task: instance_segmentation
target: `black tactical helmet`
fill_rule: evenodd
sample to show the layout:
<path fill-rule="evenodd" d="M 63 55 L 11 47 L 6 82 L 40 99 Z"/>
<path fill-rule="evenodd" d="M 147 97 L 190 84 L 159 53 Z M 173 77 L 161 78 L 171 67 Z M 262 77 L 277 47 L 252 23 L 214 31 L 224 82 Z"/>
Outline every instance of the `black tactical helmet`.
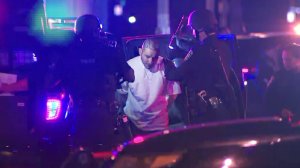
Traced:
<path fill-rule="evenodd" d="M 204 9 L 205 10 L 197 10 L 193 11 L 189 14 L 188 21 L 188 25 L 192 27 L 192 28 L 198 30 L 196 31 L 201 31 L 212 32 L 216 31 L 217 27 L 217 21 L 212 12 L 208 10 Z"/>
<path fill-rule="evenodd" d="M 78 18 L 77 18 L 75 26 L 75 33 L 79 36 L 85 38 L 89 38 L 98 36 L 99 32 L 102 28 L 100 26 L 100 22 L 96 16 L 88 14 L 84 15 L 83 15 Z"/>

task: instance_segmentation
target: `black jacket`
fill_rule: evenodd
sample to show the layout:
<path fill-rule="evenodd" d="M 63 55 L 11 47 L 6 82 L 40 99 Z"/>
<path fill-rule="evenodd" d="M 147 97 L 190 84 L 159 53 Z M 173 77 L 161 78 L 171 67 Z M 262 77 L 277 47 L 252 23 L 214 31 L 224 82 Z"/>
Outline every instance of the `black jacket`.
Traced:
<path fill-rule="evenodd" d="M 300 74 L 299 72 L 287 71 L 283 70 L 278 72 L 274 75 L 274 79 L 267 89 L 266 96 L 266 98 L 267 112 L 272 115 L 280 115 L 282 110 L 286 109 L 294 113 L 295 117 L 299 120 L 300 112 L 300 89 L 299 85 L 300 79 Z"/>
<path fill-rule="evenodd" d="M 232 114 L 232 118 L 236 118 L 242 116 L 242 109 L 241 100 L 239 83 L 232 68 L 230 66 L 232 54 L 229 47 L 224 41 L 218 40 L 216 35 L 212 35 L 205 39 L 204 44 L 197 44 L 190 50 L 190 56 L 185 57 L 185 62 L 177 68 L 170 65 L 166 66 L 166 78 L 169 80 L 181 81 L 188 89 L 189 91 L 197 93 L 203 90 L 207 91 L 208 97 L 217 97 L 221 99 L 225 105 L 228 111 Z"/>

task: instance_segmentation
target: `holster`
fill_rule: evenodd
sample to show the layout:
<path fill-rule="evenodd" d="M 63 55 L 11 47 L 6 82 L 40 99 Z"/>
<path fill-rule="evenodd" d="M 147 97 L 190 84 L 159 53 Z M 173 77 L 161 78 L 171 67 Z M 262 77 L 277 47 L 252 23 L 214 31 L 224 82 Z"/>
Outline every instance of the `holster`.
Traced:
<path fill-rule="evenodd" d="M 221 116 L 226 115 L 225 109 L 226 109 L 221 98 L 216 96 L 212 96 L 205 90 L 201 90 L 200 92 L 192 91 L 189 92 L 188 96 L 189 104 L 188 106 L 192 120 L 193 121 L 211 121 L 218 120 Z"/>

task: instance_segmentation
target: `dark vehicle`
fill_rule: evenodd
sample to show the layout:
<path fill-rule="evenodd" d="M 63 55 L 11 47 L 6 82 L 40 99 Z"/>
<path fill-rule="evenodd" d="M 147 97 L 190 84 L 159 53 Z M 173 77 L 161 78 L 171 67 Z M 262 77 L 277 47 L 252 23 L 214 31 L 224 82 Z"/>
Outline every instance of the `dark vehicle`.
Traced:
<path fill-rule="evenodd" d="M 286 44 L 292 42 L 299 42 L 299 37 L 289 33 L 254 33 L 249 35 L 222 35 L 218 37 L 222 40 L 226 40 L 231 47 L 235 58 L 235 65 L 241 80 L 246 106 L 244 114 L 244 119 L 221 122 L 205 123 L 199 125 L 187 126 L 183 126 L 176 129 L 165 130 L 165 131 L 147 136 L 138 136 L 129 142 L 125 142 L 117 147 L 112 153 L 111 159 L 113 162 L 112 167 L 221 167 L 225 168 L 234 167 L 300 167 L 300 161 L 294 153 L 299 153 L 300 141 L 299 127 L 295 124 L 293 125 L 284 121 L 280 118 L 274 117 L 265 117 L 270 115 L 264 109 L 263 103 L 264 93 L 269 79 L 276 70 L 276 68 L 281 68 L 280 56 L 282 47 Z M 169 59 L 177 58 L 182 59 L 185 53 L 174 53 L 168 46 L 170 35 L 161 35 L 157 36 L 147 36 L 123 38 L 124 48 L 127 60 L 138 55 L 138 49 L 145 38 L 157 38 L 161 43 L 162 55 Z M 184 115 L 182 111 L 175 115 L 169 112 L 170 120 L 178 119 Z"/>
<path fill-rule="evenodd" d="M 282 69 L 282 64 L 281 53 L 283 46 L 292 42 L 300 43 L 300 37 L 294 33 L 284 32 L 276 32 L 274 33 L 252 33 L 245 35 L 223 34 L 218 36 L 220 40 L 225 40 L 230 47 L 233 55 L 232 65 L 241 83 L 245 109 L 244 114 L 244 118 L 261 117 L 265 117 L 271 115 L 265 111 L 264 102 L 264 96 L 267 86 L 270 81 L 272 75 L 276 72 Z M 170 35 L 154 35 L 152 36 L 147 36 L 127 37 L 123 38 L 123 43 L 126 59 L 129 59 L 138 55 L 138 49 L 146 38 L 154 38 L 160 41 L 161 55 L 168 59 L 173 60 L 176 66 L 180 64 L 186 54 L 186 51 L 173 49 L 169 45 L 171 37 Z"/>
<path fill-rule="evenodd" d="M 300 152 L 300 140 L 299 127 L 295 126 L 291 126 L 284 122 L 279 118 L 260 118 L 256 119 L 237 120 L 215 123 L 205 123 L 176 130 L 166 130 L 160 133 L 150 135 L 142 137 L 142 136 L 135 137 L 131 142 L 123 144 L 117 147 L 113 154 L 112 159 L 116 159 L 112 167 L 132 168 L 137 167 L 183 167 L 187 168 L 191 167 L 207 167 L 211 168 L 218 167 L 226 168 L 233 167 L 300 167 L 300 162 L 296 154 Z"/>
<path fill-rule="evenodd" d="M 170 164 L 168 159 L 177 160 L 174 165 L 182 167 L 198 167 L 195 159 L 200 157 L 204 159 L 202 163 L 212 160 L 208 155 L 211 154 L 222 158 L 216 167 L 223 167 L 220 164 L 232 165 L 237 164 L 226 151 L 230 151 L 229 146 L 237 150 L 239 156 L 249 155 L 249 158 L 262 155 L 265 157 L 269 156 L 274 163 L 268 162 L 264 167 L 280 165 L 279 160 L 286 166 L 300 165 L 294 157 L 289 155 L 290 152 L 297 152 L 297 132 L 298 128 L 291 128 L 278 119 L 272 120 L 267 120 L 261 119 L 255 120 L 246 120 L 234 121 L 226 123 L 214 123 L 186 128 L 176 131 L 166 131 L 164 135 L 145 137 L 137 137 L 130 145 L 124 144 L 119 150 L 124 147 L 124 151 L 119 155 L 114 165 L 118 166 L 128 155 L 130 159 L 144 158 L 147 160 L 136 162 L 127 162 L 131 165 L 138 167 L 145 167 L 156 162 L 168 162 L 154 167 L 163 167 Z M 68 141 L 61 145 L 65 146 L 69 144 L 68 137 L 71 130 L 72 120 L 67 118 L 71 116 L 68 106 L 69 103 L 68 94 L 59 89 L 55 90 L 44 90 L 44 95 L 39 97 L 40 103 L 40 107 L 37 106 L 39 113 L 37 120 L 39 132 L 38 137 L 28 129 L 28 100 L 30 95 L 27 91 L 8 96 L 4 95 L 0 97 L 1 124 L 3 128 L 0 133 L 1 137 L 1 150 L 11 152 L 20 149 L 32 149 L 34 145 L 39 144 L 44 150 L 52 149 L 53 157 L 56 148 L 52 148 L 54 142 L 59 142 Z M 269 78 L 273 70 L 266 60 L 273 57 L 263 57 L 267 54 L 276 55 L 276 59 L 280 53 L 280 46 L 291 41 L 299 41 L 298 37 L 292 34 L 251 34 L 246 36 L 238 36 L 228 35 L 220 36 L 223 40 L 227 40 L 235 55 L 237 63 L 237 69 L 242 72 L 240 78 L 246 81 L 244 90 L 247 107 L 245 114 L 245 118 L 259 117 L 268 116 L 267 112 L 263 108 L 263 95 Z M 36 55 L 35 48 L 25 46 L 19 41 L 20 46 L 0 50 L 0 68 L 4 73 L 18 74 L 21 78 L 29 73 L 31 65 L 36 63 Z M 176 62 L 180 62 L 185 53 L 181 52 L 174 53 L 168 46 L 171 35 L 160 35 L 156 36 L 147 36 L 123 38 L 123 43 L 126 60 L 138 55 L 138 47 L 140 47 L 144 39 L 149 37 L 159 39 L 161 43 L 162 53 L 168 59 L 178 58 Z M 171 124 L 176 124 L 182 121 L 186 112 L 179 107 L 175 113 L 170 112 L 171 120 Z M 48 63 L 49 67 L 46 68 L 51 76 L 51 61 L 55 61 L 57 49 L 53 46 L 47 54 L 52 55 L 52 60 Z M 269 136 L 274 137 L 278 135 L 280 139 L 278 143 L 273 140 L 276 145 L 267 145 L 272 140 L 265 137 Z M 240 142 L 244 142 L 248 141 L 253 147 L 239 147 Z M 163 157 L 157 157 L 158 161 L 153 160 L 155 153 Z M 253 154 L 253 148 L 261 154 Z M 148 142 L 152 146 L 147 154 L 148 147 Z M 287 159 L 291 159 L 291 164 L 286 164 Z M 224 154 L 222 156 L 215 152 L 216 150 Z M 207 146 L 203 146 L 204 143 L 210 142 Z M 209 167 L 214 167 L 216 166 L 209 163 Z M 245 167 L 239 164 L 235 167 Z M 275 155 L 267 155 L 268 152 Z M 135 144 L 134 142 L 141 142 L 145 142 Z M 247 162 L 246 167 L 251 164 Z M 276 154 L 281 151 L 283 154 Z M 211 130 L 216 132 L 211 132 L 206 130 Z M 199 134 L 199 139 L 195 138 Z M 192 160 L 187 161 L 188 157 Z M 201 150 L 205 148 L 205 152 Z M 231 141 L 231 138 L 236 139 Z"/>
<path fill-rule="evenodd" d="M 279 71 L 283 69 L 282 58 L 282 50 L 287 44 L 300 42 L 300 36 L 293 33 L 251 33 L 248 35 L 237 35 L 237 44 L 238 48 L 237 53 L 238 62 L 240 69 L 240 75 L 245 89 L 243 89 L 246 108 L 245 111 L 245 118 L 259 117 L 263 117 L 271 115 L 265 108 L 265 96 L 266 90 L 271 80 L 272 75 Z"/>

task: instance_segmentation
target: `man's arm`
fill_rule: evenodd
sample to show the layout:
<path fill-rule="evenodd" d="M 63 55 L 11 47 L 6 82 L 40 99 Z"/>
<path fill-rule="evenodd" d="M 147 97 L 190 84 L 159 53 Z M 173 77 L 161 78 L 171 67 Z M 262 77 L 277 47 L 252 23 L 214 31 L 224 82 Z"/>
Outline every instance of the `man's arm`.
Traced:
<path fill-rule="evenodd" d="M 168 100 L 167 108 L 169 113 L 169 117 L 173 117 L 178 118 L 178 108 L 177 110 L 176 104 L 174 107 L 174 103 L 177 97 L 181 92 L 180 86 L 178 82 L 170 81 L 168 81 L 168 97 L 167 102 Z"/>
<path fill-rule="evenodd" d="M 167 80 L 174 81 L 178 81 L 182 79 L 181 75 L 179 74 L 180 70 L 178 70 L 172 62 L 168 60 L 164 59 L 165 69 L 165 75 Z"/>
<path fill-rule="evenodd" d="M 134 70 L 130 68 L 126 69 L 125 70 L 125 71 L 123 75 L 124 76 L 124 80 L 130 82 L 134 82 L 135 78 L 134 74 Z"/>
<path fill-rule="evenodd" d="M 179 94 L 174 94 L 176 95 L 169 95 L 168 98 L 168 110 L 169 108 L 173 103 L 176 99 L 178 95 Z"/>
<path fill-rule="evenodd" d="M 177 97 L 178 94 L 181 94 L 181 90 L 180 85 L 178 82 L 170 81 L 168 81 L 167 87 L 168 101 L 168 105 L 172 104 Z"/>
<path fill-rule="evenodd" d="M 134 70 L 129 66 L 125 59 L 124 51 L 123 53 L 121 50 L 122 49 L 117 48 L 116 54 L 117 67 L 119 70 L 122 76 L 124 81 L 133 82 L 134 82 L 135 78 L 134 74 Z"/>

